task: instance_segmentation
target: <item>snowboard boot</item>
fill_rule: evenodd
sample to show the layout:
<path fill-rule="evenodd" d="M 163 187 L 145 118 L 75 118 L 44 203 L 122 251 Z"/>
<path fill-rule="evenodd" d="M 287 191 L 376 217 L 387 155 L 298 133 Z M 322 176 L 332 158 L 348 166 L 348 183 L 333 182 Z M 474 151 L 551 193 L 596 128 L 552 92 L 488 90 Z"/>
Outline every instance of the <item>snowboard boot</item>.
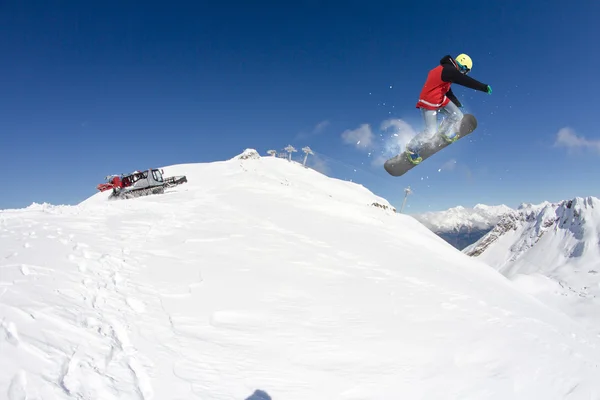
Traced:
<path fill-rule="evenodd" d="M 407 148 L 406 151 L 406 153 L 410 162 L 415 165 L 416 165 L 422 161 L 422 157 L 420 157 L 418 153 L 415 151 Z"/>
<path fill-rule="evenodd" d="M 448 143 L 452 143 L 456 141 L 459 138 L 457 133 L 455 132 L 453 132 L 449 134 L 443 133 L 441 134 L 442 138 Z"/>

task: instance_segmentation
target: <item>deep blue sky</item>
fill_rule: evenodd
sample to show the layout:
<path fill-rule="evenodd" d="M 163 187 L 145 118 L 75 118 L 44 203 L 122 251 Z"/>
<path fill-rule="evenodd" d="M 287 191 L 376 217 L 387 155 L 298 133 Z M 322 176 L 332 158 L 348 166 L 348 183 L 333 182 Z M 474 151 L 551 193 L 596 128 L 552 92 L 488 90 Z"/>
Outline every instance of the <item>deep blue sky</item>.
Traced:
<path fill-rule="evenodd" d="M 250 147 L 264 153 L 271 148 L 311 146 L 330 176 L 355 180 L 399 206 L 405 186 L 412 186 L 409 213 L 462 205 L 553 201 L 576 196 L 599 195 L 600 133 L 597 127 L 598 65 L 600 60 L 597 49 L 599 4 L 591 1 L 507 2 L 462 1 L 453 3 L 445 1 L 411 2 L 392 1 L 300 2 L 172 2 L 156 3 L 110 2 L 4 2 L 0 11 L 0 164 L 3 172 L 0 208 L 24 207 L 36 201 L 71 205 L 89 197 L 107 174 L 187 162 L 206 162 L 227 159 Z M 380 148 L 358 149 L 342 140 L 342 132 L 368 124 L 378 140 L 382 121 L 399 117 L 419 130 L 423 127 L 415 103 L 428 70 L 436 66 L 443 55 L 466 52 L 474 59 L 473 77 L 493 86 L 492 96 L 454 85 L 453 90 L 480 122 L 470 140 L 458 142 L 401 178 L 390 177 L 371 160 L 382 152 Z M 559 129 L 570 128 L 562 141 L 575 150 L 554 145 Z M 456 159 L 454 170 L 437 169 Z"/>

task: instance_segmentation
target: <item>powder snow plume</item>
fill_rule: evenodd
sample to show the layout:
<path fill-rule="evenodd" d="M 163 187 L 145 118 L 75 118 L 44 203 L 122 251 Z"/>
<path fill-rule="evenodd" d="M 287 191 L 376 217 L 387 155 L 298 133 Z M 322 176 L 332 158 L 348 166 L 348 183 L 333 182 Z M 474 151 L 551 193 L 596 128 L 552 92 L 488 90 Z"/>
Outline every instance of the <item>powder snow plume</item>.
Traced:
<path fill-rule="evenodd" d="M 399 119 L 390 119 L 383 121 L 380 127 L 382 133 L 380 134 L 382 138 L 381 148 L 375 152 L 379 153 L 379 155 L 373 159 L 373 164 L 382 165 L 387 159 L 403 152 L 408 143 L 417 133 L 412 126 L 403 120 Z"/>

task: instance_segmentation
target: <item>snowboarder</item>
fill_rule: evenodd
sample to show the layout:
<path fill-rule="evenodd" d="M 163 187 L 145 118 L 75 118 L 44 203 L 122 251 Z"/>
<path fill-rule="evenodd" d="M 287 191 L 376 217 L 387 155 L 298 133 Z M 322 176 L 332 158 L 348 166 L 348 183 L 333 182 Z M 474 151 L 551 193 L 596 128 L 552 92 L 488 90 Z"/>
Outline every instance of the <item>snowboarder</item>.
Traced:
<path fill-rule="evenodd" d="M 406 146 L 406 150 L 412 163 L 417 164 L 422 160 L 419 154 L 420 147 L 433 137 L 437 129 L 437 115 L 440 111 L 446 116 L 439 129 L 440 136 L 450 143 L 455 140 L 456 131 L 463 117 L 461 110 L 462 105 L 451 90 L 451 84 L 453 83 L 491 94 L 492 90 L 490 86 L 467 76 L 471 70 L 473 63 L 470 57 L 465 54 L 461 54 L 454 59 L 449 55 L 444 56 L 440 61 L 440 65 L 430 70 L 416 106 L 421 110 L 425 125 L 424 131 L 415 136 Z"/>

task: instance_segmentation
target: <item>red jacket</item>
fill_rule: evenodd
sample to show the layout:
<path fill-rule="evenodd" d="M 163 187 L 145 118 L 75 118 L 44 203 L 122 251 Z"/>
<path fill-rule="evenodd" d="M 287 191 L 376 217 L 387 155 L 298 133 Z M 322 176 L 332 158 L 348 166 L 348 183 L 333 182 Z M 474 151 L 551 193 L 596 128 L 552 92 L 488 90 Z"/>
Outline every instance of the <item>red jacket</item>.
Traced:
<path fill-rule="evenodd" d="M 446 95 L 450 89 L 451 85 L 451 82 L 445 82 L 441 79 L 443 67 L 444 66 L 440 65 L 430 70 L 425 83 L 420 94 L 419 99 L 416 105 L 417 108 L 423 108 L 431 110 L 436 110 L 447 105 L 450 100 Z"/>
<path fill-rule="evenodd" d="M 440 65 L 429 71 L 426 81 L 423 87 L 416 105 L 417 108 L 423 108 L 431 110 L 436 110 L 445 106 L 451 101 L 459 107 L 463 106 L 452 92 L 451 87 L 452 82 L 460 85 L 485 92 L 487 91 L 487 85 L 465 75 L 460 72 L 456 63 L 451 56 L 447 55 L 440 60 Z"/>

